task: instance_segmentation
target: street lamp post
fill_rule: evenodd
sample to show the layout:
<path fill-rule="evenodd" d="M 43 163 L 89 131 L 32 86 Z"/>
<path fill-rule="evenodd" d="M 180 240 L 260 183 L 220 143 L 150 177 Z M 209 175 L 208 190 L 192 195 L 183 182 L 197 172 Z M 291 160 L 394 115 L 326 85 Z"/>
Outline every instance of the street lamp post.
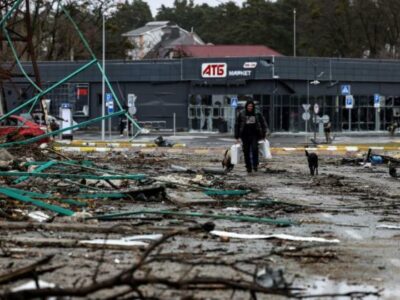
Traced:
<path fill-rule="evenodd" d="M 305 142 L 307 145 L 308 137 L 308 119 L 306 119 L 305 122 Z M 307 78 L 306 82 L 307 86 L 307 105 L 309 108 L 309 81 Z"/>
<path fill-rule="evenodd" d="M 101 138 L 103 142 L 105 139 L 105 118 L 104 120 L 105 114 L 105 15 L 103 11 L 102 22 L 102 66 L 103 70 L 102 79 L 102 107 L 101 111 L 103 119 L 102 118 L 101 125 Z"/>
<path fill-rule="evenodd" d="M 316 75 L 316 69 L 317 67 L 314 63 L 314 79 L 315 80 L 311 81 L 308 79 L 306 79 L 307 91 L 307 102 L 308 108 L 310 105 L 310 85 L 314 85 L 315 86 L 321 84 L 319 83 L 321 82 L 316 79 L 319 78 L 325 73 L 323 72 L 322 72 L 318 75 Z M 305 139 L 307 145 L 308 127 L 308 120 L 305 120 Z M 314 111 L 314 143 L 316 140 L 316 114 Z"/>
<path fill-rule="evenodd" d="M 296 57 L 296 10 L 294 7 L 293 12 L 293 56 Z"/>
<path fill-rule="evenodd" d="M 316 143 L 316 137 L 317 121 L 317 116 L 319 108 L 317 103 L 314 103 L 313 111 L 314 115 L 314 143 Z M 309 83 L 316 86 L 320 83 L 319 81 L 315 79 Z"/>

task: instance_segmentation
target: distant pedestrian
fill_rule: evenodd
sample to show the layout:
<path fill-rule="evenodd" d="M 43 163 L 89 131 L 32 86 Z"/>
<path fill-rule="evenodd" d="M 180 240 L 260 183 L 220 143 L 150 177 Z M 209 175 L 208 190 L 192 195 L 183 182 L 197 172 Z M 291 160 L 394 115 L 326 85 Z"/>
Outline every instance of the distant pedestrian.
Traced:
<path fill-rule="evenodd" d="M 120 135 L 122 137 L 124 133 L 124 131 L 127 125 L 127 119 L 126 114 L 125 116 L 124 114 L 120 116 L 120 121 L 119 125 Z"/>
<path fill-rule="evenodd" d="M 329 121 L 325 123 L 324 124 L 324 132 L 326 140 L 326 142 L 328 145 L 331 141 L 331 136 L 330 138 L 331 130 L 331 122 Z"/>
<path fill-rule="evenodd" d="M 53 131 L 51 132 L 59 130 L 60 128 L 59 124 L 53 119 L 52 118 L 49 125 L 50 126 L 50 130 Z"/>
<path fill-rule="evenodd" d="M 259 158 L 258 145 L 258 141 L 266 138 L 268 127 L 266 122 L 263 116 L 259 113 L 255 113 L 255 105 L 253 101 L 247 101 L 244 109 L 238 115 L 236 120 L 235 129 L 235 137 L 238 143 L 242 142 L 246 168 L 248 173 L 254 172 L 258 171 Z"/>
<path fill-rule="evenodd" d="M 394 136 L 396 131 L 398 127 L 398 125 L 397 121 L 393 121 L 391 125 L 388 126 L 388 130 L 391 136 Z"/>

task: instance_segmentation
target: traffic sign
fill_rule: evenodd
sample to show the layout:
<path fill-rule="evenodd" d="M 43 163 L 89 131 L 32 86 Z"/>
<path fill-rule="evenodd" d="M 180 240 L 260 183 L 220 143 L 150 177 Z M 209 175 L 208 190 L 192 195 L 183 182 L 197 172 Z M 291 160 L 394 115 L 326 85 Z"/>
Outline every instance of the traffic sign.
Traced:
<path fill-rule="evenodd" d="M 112 93 L 106 93 L 106 102 L 112 101 Z"/>
<path fill-rule="evenodd" d="M 330 119 L 328 115 L 324 115 L 321 117 L 317 116 L 315 120 L 313 121 L 316 123 L 321 124 L 328 123 Z"/>
<path fill-rule="evenodd" d="M 316 102 L 314 105 L 314 106 L 313 110 L 314 108 L 314 113 L 317 114 L 319 113 L 319 106 Z"/>
<path fill-rule="evenodd" d="M 114 112 L 114 105 L 112 101 L 111 104 L 110 102 L 107 108 L 108 108 L 108 114 L 110 114 Z"/>
<path fill-rule="evenodd" d="M 376 108 L 380 108 L 380 95 L 378 94 L 374 94 L 374 107 Z"/>
<path fill-rule="evenodd" d="M 62 103 L 61 106 L 61 108 L 65 109 L 69 109 L 72 108 L 71 104 L 69 103 Z"/>
<path fill-rule="evenodd" d="M 131 115 L 135 115 L 137 111 L 137 109 L 134 105 L 134 107 L 129 107 L 128 111 Z"/>
<path fill-rule="evenodd" d="M 346 95 L 345 101 L 345 105 L 346 109 L 352 109 L 354 105 L 354 99 L 352 95 Z"/>
<path fill-rule="evenodd" d="M 311 104 L 302 104 L 303 109 L 307 112 L 309 111 L 310 105 Z"/>
<path fill-rule="evenodd" d="M 111 93 L 106 93 L 106 105 L 108 113 L 109 114 L 113 113 L 114 111 L 114 105 L 113 98 Z"/>
<path fill-rule="evenodd" d="M 236 108 L 238 105 L 238 98 L 236 97 L 232 97 L 231 100 L 231 107 Z"/>
<path fill-rule="evenodd" d="M 136 99 L 137 101 L 137 96 L 134 94 L 128 94 L 128 111 L 131 115 L 135 115 L 137 111 L 137 109 L 135 105 Z"/>
<path fill-rule="evenodd" d="M 350 95 L 351 93 L 351 86 L 349 85 L 341 85 L 341 94 L 344 95 Z"/>
<path fill-rule="evenodd" d="M 310 120 L 310 113 L 308 112 L 304 112 L 302 115 L 303 120 L 307 121 Z"/>
<path fill-rule="evenodd" d="M 330 119 L 329 115 L 323 115 L 322 118 L 321 117 L 323 123 L 327 123 L 331 120 Z"/>

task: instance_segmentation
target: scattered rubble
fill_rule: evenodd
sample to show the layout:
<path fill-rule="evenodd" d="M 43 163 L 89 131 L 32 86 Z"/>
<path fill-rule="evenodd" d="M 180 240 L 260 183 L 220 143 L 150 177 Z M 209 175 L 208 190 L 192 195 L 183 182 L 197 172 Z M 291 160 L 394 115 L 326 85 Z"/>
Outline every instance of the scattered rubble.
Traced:
<path fill-rule="evenodd" d="M 266 293 L 270 299 L 319 297 L 384 295 L 380 288 L 364 291 L 351 289 L 346 292 L 304 292 L 310 290 L 296 277 L 314 275 L 330 277 L 334 275 L 340 281 L 358 279 L 369 284 L 368 270 L 374 265 L 364 266 L 360 262 L 371 259 L 372 242 L 363 239 L 372 227 L 384 234 L 387 249 L 398 249 L 388 234 L 400 228 L 396 225 L 376 224 L 384 216 L 393 224 L 399 221 L 397 215 L 400 204 L 396 203 L 398 183 L 388 189 L 386 182 L 391 177 L 386 173 L 369 173 L 361 166 L 366 163 L 366 158 L 334 158 L 342 164 L 324 163 L 324 157 L 320 155 L 319 175 L 310 177 L 304 155 L 277 157 L 263 164 L 263 170 L 250 178 L 239 164 L 230 172 L 215 166 L 219 159 L 216 155 L 190 156 L 155 151 L 94 154 L 62 154 L 55 152 L 51 144 L 46 147 L 26 146 L 26 156 L 21 152 L 21 148 L 11 148 L 0 153 L 0 265 L 0 293 L 4 299 L 17 299 L 64 297 L 112 298 L 116 299 L 147 298 L 170 299 L 193 297 L 200 299 L 212 298 L 216 290 L 220 299 L 242 299 Z M 380 154 L 383 164 L 371 163 L 377 171 L 386 169 L 385 163 L 395 161 L 391 156 Z M 384 256 L 376 263 L 383 264 Z M 369 157 L 378 156 L 370 151 Z M 377 176 L 382 179 L 374 184 Z M 353 265 L 353 272 L 346 265 Z M 38 262 L 31 263 L 34 256 Z"/>

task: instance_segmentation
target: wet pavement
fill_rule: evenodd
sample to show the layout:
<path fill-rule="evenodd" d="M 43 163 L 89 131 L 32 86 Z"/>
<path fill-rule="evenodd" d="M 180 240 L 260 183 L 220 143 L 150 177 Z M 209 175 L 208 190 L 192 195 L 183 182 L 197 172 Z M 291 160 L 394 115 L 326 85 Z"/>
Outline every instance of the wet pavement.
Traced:
<path fill-rule="evenodd" d="M 112 141 L 116 142 L 123 141 L 131 141 L 152 143 L 157 136 L 161 135 L 166 139 L 170 140 L 176 143 L 182 143 L 190 147 L 225 147 L 232 144 L 235 140 L 231 134 L 207 133 L 192 133 L 188 132 L 172 134 L 174 133 L 163 132 L 140 135 L 134 139 L 127 137 L 122 137 L 115 131 L 111 136 L 107 135 L 105 141 Z M 391 136 L 386 132 L 354 132 L 350 133 L 344 132 L 333 134 L 333 141 L 328 145 L 344 145 L 373 144 L 381 145 L 386 144 L 400 144 L 400 136 Z M 277 147 L 286 147 L 304 145 L 312 145 L 314 137 L 312 133 L 306 135 L 303 133 L 274 133 L 268 138 L 272 146 Z M 101 135 L 97 132 L 84 132 L 78 131 L 74 133 L 74 140 L 95 141 L 101 141 Z M 325 144 L 325 138 L 321 135 L 317 135 L 317 142 L 320 144 Z"/>

